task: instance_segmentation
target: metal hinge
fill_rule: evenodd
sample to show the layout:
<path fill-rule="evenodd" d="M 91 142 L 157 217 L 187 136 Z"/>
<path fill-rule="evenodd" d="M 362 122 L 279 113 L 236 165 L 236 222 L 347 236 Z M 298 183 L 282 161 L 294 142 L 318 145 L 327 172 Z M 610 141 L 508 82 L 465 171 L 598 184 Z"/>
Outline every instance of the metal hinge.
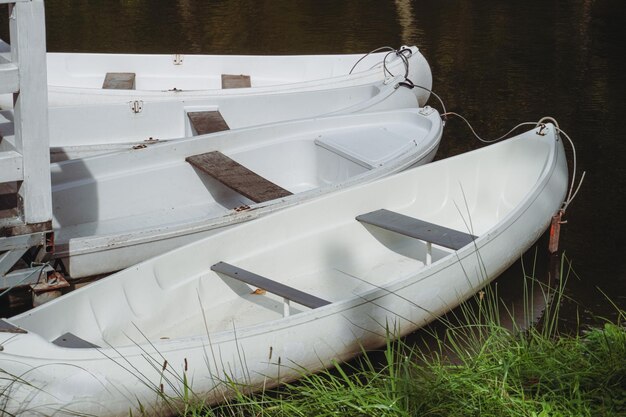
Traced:
<path fill-rule="evenodd" d="M 183 55 L 179 54 L 175 54 L 173 61 L 173 64 L 176 65 L 182 65 L 183 61 Z"/>
<path fill-rule="evenodd" d="M 136 114 L 141 112 L 143 109 L 143 101 L 139 100 L 136 100 L 128 103 L 132 112 Z"/>

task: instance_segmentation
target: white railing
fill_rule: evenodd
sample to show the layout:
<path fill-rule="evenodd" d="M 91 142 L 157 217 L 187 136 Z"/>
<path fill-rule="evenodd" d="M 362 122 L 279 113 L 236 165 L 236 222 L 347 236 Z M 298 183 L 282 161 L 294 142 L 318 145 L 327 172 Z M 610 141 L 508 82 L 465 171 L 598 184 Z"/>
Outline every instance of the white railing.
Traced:
<path fill-rule="evenodd" d="M 45 19 L 43 0 L 0 0 L 0 4 L 8 4 L 10 33 L 10 51 L 0 55 L 0 94 L 13 94 L 13 111 L 7 110 L 0 115 L 3 123 L 13 128 L 3 130 L 5 137 L 0 136 L 0 183 L 10 183 L 16 190 L 16 207 L 10 210 L 4 209 L 0 218 L 0 288 L 4 288 L 37 282 L 51 269 L 41 262 L 52 241 L 51 227 L 52 214 L 48 119 Z M 17 267 L 19 260 L 27 260 L 29 265 Z M 29 256 L 32 247 L 38 248 L 35 256 Z"/>
<path fill-rule="evenodd" d="M 22 222 L 26 224 L 50 222 L 52 218 L 48 122 L 45 20 L 43 0 L 0 0 L 0 3 L 9 3 L 11 48 L 10 57 L 5 56 L 0 61 L 0 93 L 12 93 L 14 98 L 13 127 L 13 142 L 5 137 L 0 143 L 0 182 L 21 181 L 18 191 L 19 213 Z"/>

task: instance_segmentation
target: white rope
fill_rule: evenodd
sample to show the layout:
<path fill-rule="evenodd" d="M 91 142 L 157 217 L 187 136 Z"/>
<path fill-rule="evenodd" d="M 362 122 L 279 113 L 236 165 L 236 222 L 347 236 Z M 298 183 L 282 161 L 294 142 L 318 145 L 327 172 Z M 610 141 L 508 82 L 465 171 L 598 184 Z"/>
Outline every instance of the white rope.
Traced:
<path fill-rule="evenodd" d="M 444 112 L 441 117 L 454 116 L 458 117 L 461 119 L 467 124 L 471 131 L 474 136 L 480 141 L 484 143 L 493 143 L 502 140 L 508 136 L 517 129 L 522 126 L 529 125 L 536 126 L 540 124 L 535 122 L 523 122 L 517 125 L 511 129 L 506 133 L 498 138 L 492 139 L 485 139 L 478 135 L 471 124 L 466 118 L 459 114 L 455 112 Z"/>
<path fill-rule="evenodd" d="M 562 134 L 568 141 L 572 150 L 573 160 L 573 165 L 572 176 L 567 196 L 563 203 L 561 210 L 564 213 L 578 193 L 584 180 L 586 174 L 585 170 L 581 175 L 581 178 L 576 186 L 577 169 L 577 155 L 575 146 L 569 135 L 561 129 L 557 121 L 552 117 L 543 117 L 537 122 L 524 122 L 520 123 L 498 138 L 494 139 L 484 139 L 478 135 L 469 121 L 461 115 L 455 112 L 444 112 L 441 117 L 454 116 L 458 117 L 466 123 L 475 137 L 480 141 L 484 143 L 491 143 L 499 141 L 505 138 L 521 126 L 531 125 L 536 126 L 542 125 L 548 122 L 553 124 L 558 134 Z"/>
<path fill-rule="evenodd" d="M 543 117 L 537 122 L 522 122 L 515 126 L 503 135 L 494 139 L 485 139 L 479 136 L 469 121 L 461 115 L 455 112 L 447 112 L 442 98 L 429 88 L 415 84 L 407 78 L 409 71 L 409 65 L 408 58 L 404 55 L 408 50 L 409 54 L 411 49 L 405 48 L 398 50 L 388 47 L 381 47 L 367 53 L 356 62 L 349 73 L 351 74 L 358 64 L 365 58 L 373 53 L 385 50 L 389 51 L 383 59 L 383 71 L 385 75 L 395 76 L 387 67 L 387 58 L 393 54 L 397 55 L 403 62 L 405 69 L 405 79 L 411 88 L 419 88 L 427 91 L 432 95 L 437 98 L 442 107 L 441 117 L 446 121 L 447 116 L 456 116 L 463 120 L 468 126 L 474 136 L 480 141 L 484 143 L 493 143 L 501 140 L 507 137 L 516 130 L 521 127 L 531 125 L 536 127 L 542 125 L 546 122 L 552 123 L 555 127 L 558 134 L 562 134 L 568 141 L 572 150 L 573 158 L 573 170 L 567 197 L 563 203 L 561 210 L 564 213 L 578 193 L 584 180 L 586 173 L 584 170 L 582 174 L 580 180 L 576 186 L 577 166 L 577 157 L 575 145 L 569 135 L 561 129 L 557 121 L 551 117 Z"/>
<path fill-rule="evenodd" d="M 577 168 L 577 157 L 575 145 L 569 135 L 561 129 L 558 123 L 554 118 L 548 116 L 540 119 L 538 123 L 542 123 L 546 121 L 554 124 L 556 128 L 558 133 L 563 135 L 568 141 L 572 149 L 573 157 L 573 171 L 569 189 L 567 197 L 562 206 L 562 211 L 565 212 L 567 208 L 571 203 L 578 193 L 581 187 L 585 177 L 586 171 L 582 172 L 580 180 L 575 189 L 574 187 L 576 182 Z"/>
<path fill-rule="evenodd" d="M 352 73 L 359 63 L 368 56 L 374 53 L 384 51 L 389 51 L 383 58 L 382 63 L 383 75 L 385 78 L 388 74 L 391 78 L 396 76 L 392 73 L 387 66 L 387 60 L 390 55 L 394 55 L 398 56 L 401 60 L 403 64 L 405 71 L 404 78 L 408 80 L 409 68 L 409 63 L 408 58 L 406 54 L 410 57 L 412 53 L 411 49 L 404 47 L 400 49 L 396 49 L 388 46 L 384 46 L 375 49 L 367 53 L 357 60 L 357 61 L 350 70 L 348 74 L 352 74 Z"/>
<path fill-rule="evenodd" d="M 348 74 L 352 74 L 352 73 L 358 64 L 364 59 L 371 54 L 385 50 L 393 52 L 397 51 L 393 48 L 388 46 L 384 46 L 375 49 L 367 53 L 358 60 L 357 61 L 350 70 Z"/>
<path fill-rule="evenodd" d="M 21 285 L 25 282 L 33 275 L 36 273 L 40 275 L 37 281 L 38 283 L 41 279 L 41 275 L 45 268 L 45 267 L 49 265 L 48 263 L 44 263 L 38 271 L 34 269 L 29 273 L 26 275 L 19 281 L 6 289 L 0 293 L 0 297 L 1 297 L 10 291 L 14 288 Z"/>

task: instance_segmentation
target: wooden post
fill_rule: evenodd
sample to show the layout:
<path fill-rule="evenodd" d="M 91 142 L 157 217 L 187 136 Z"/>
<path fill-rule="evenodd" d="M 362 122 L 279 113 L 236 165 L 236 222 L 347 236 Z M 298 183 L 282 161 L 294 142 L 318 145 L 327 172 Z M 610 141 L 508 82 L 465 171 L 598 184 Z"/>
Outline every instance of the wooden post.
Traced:
<path fill-rule="evenodd" d="M 14 111 L 15 147 L 17 152 L 22 155 L 23 165 L 23 181 L 18 191 L 18 203 L 23 222 L 29 224 L 50 222 L 52 218 L 51 187 L 48 122 L 46 46 L 44 4 L 43 0 L 31 0 L 29 1 L 18 1 L 9 5 L 10 19 L 11 52 L 12 62 L 18 66 L 19 76 L 19 91 L 14 93 Z"/>

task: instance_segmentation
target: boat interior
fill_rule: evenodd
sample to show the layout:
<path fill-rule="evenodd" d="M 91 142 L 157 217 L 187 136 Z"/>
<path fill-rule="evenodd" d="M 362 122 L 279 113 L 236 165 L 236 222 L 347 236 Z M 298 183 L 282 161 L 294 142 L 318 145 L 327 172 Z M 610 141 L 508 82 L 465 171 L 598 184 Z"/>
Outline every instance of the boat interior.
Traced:
<path fill-rule="evenodd" d="M 149 145 L 157 141 L 169 140 L 226 130 L 307 117 L 340 111 L 368 101 L 381 92 L 379 86 L 369 84 L 361 86 L 297 93 L 251 95 L 240 97 L 226 96 L 222 97 L 170 100 L 142 100 L 117 103 L 85 104 L 66 106 L 50 106 L 49 111 L 49 121 L 50 141 L 54 160 L 58 161 L 99 151 L 126 149 L 132 146 Z M 399 98 L 405 106 L 415 105 L 415 99 L 412 95 Z M 221 120 L 221 124 L 217 123 L 215 116 Z"/>
<path fill-rule="evenodd" d="M 360 187 L 281 211 L 280 215 L 264 217 L 148 261 L 64 297 L 62 303 L 53 301 L 27 315 L 15 319 L 13 323 L 36 331 L 48 340 L 62 345 L 61 335 L 69 333 L 88 343 L 118 347 L 185 337 L 219 337 L 219 333 L 280 320 L 296 320 L 303 314 L 343 300 L 365 297 L 368 293 L 413 279 L 420 289 L 419 306 L 436 311 L 447 284 L 418 274 L 426 268 L 450 259 L 460 247 L 471 244 L 513 213 L 536 187 L 549 162 L 550 147 L 531 137 L 522 136 L 511 143 L 493 145 L 479 153 L 472 152 L 444 161 L 437 162 Z M 50 319 L 70 312 L 76 317 L 71 321 Z M 538 146 L 517 146 L 534 139 Z M 38 322 L 36 314 L 47 314 L 47 320 Z M 116 300 L 116 307 L 112 310 L 110 300 Z M 444 240 L 452 234 L 453 244 Z"/>
<path fill-rule="evenodd" d="M 222 217 L 241 207 L 253 207 L 258 204 L 339 184 L 366 175 L 373 175 L 377 168 L 424 150 L 417 145 L 430 135 L 431 122 L 412 110 L 345 117 L 359 122 L 345 124 L 344 118 L 299 122 L 297 130 L 290 129 L 287 123 L 282 130 L 274 126 L 235 131 L 169 143 L 162 143 L 113 155 L 105 155 L 59 162 L 51 166 L 53 189 L 53 225 L 57 231 L 56 242 L 60 243 L 77 238 L 131 233 L 135 231 L 167 228 Z M 280 191 L 265 195 L 254 188 Z"/>
<path fill-rule="evenodd" d="M 130 87 L 139 90 L 197 90 L 268 86 L 329 78 L 348 74 L 354 65 L 362 58 L 355 68 L 356 72 L 367 70 L 374 67 L 381 67 L 381 63 L 387 52 L 371 54 L 363 58 L 364 54 L 342 55 L 316 55 L 314 60 L 309 56 L 265 56 L 261 57 L 249 56 L 173 55 L 48 53 L 47 57 L 49 85 L 68 86 L 99 89 L 107 86 L 107 79 L 111 88 L 116 88 L 114 83 L 115 73 L 120 80 L 117 88 Z M 388 61 L 401 62 L 394 56 L 389 56 Z M 128 79 L 132 79 L 132 84 L 123 85 Z"/>

